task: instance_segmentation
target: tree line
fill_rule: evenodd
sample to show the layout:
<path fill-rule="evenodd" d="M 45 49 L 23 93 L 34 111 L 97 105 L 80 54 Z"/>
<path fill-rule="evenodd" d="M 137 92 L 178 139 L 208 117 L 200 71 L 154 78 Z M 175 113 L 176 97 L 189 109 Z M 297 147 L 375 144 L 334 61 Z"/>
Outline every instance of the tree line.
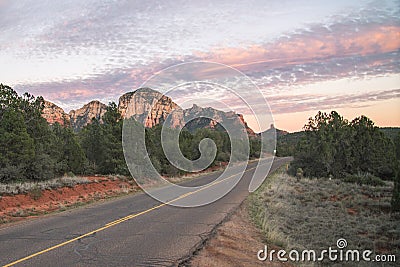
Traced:
<path fill-rule="evenodd" d="M 20 96 L 10 87 L 0 84 L 0 182 L 4 182 L 28 180 L 43 180 L 53 178 L 69 172 L 80 173 L 84 172 L 85 155 L 73 131 L 69 128 L 61 127 L 58 123 L 50 127 L 46 120 L 42 116 L 42 111 L 44 107 L 44 99 L 41 97 L 35 97 L 27 93 Z"/>
<path fill-rule="evenodd" d="M 42 116 L 45 100 L 41 97 L 35 97 L 27 93 L 20 96 L 9 86 L 0 84 L 0 182 L 46 180 L 64 175 L 85 174 L 114 174 L 129 175 L 123 152 L 122 141 L 122 134 L 123 120 L 114 101 L 108 104 L 107 110 L 102 119 L 102 123 L 98 120 L 93 118 L 91 122 L 76 134 L 70 127 L 63 126 L 57 123 L 50 126 Z M 205 138 L 210 138 L 216 143 L 217 153 L 212 165 L 218 165 L 222 162 L 229 161 L 231 154 L 231 141 L 226 132 L 202 128 L 193 132 L 183 129 L 179 135 L 179 146 L 184 156 L 191 160 L 197 159 L 200 155 L 198 144 Z M 169 162 L 164 153 L 161 144 L 161 134 L 162 124 L 155 127 L 145 129 L 146 146 L 153 164 L 160 173 L 167 176 L 183 174 L 184 172 L 176 168 Z M 250 137 L 250 157 L 256 157 L 260 155 L 260 141 Z M 247 155 L 238 153 L 232 156 L 233 160 L 247 160 Z M 240 145 L 244 145 L 241 140 L 232 140 Z M 172 129 L 168 131 L 176 131 Z"/>
<path fill-rule="evenodd" d="M 291 164 L 289 170 L 293 175 L 313 177 L 332 177 L 361 183 L 366 177 L 375 184 L 381 179 L 388 180 L 393 180 L 395 184 L 393 193 L 392 206 L 394 210 L 400 210 L 400 187 L 399 183 L 400 161 L 400 134 L 393 140 L 385 135 L 370 119 L 364 116 L 357 117 L 350 122 L 334 111 L 328 114 L 320 111 L 314 118 L 310 118 L 308 122 L 304 127 L 304 132 L 295 145 L 292 141 L 285 149 L 281 149 L 281 154 L 292 150 L 294 156 L 294 160 Z"/>
<path fill-rule="evenodd" d="M 357 117 L 350 122 L 334 111 L 328 114 L 320 111 L 314 118 L 310 118 L 308 122 L 304 127 L 305 131 L 304 135 L 298 143 L 294 153 L 295 159 L 291 165 L 293 169 L 302 168 L 304 175 L 314 177 L 327 177 L 332 176 L 336 178 L 344 177 L 349 174 L 365 173 L 369 173 L 384 179 L 391 179 L 395 176 L 396 159 L 396 155 L 394 143 L 379 130 L 370 119 L 364 116 Z"/>

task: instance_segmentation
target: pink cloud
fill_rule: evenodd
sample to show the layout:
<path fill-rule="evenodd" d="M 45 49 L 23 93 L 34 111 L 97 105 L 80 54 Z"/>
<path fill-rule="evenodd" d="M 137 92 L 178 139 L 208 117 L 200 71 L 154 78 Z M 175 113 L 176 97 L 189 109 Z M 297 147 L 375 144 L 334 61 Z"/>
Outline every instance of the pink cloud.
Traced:
<path fill-rule="evenodd" d="M 362 56 L 374 54 L 391 52 L 400 49 L 400 27 L 392 25 L 374 25 L 361 27 L 358 31 L 350 31 L 344 27 L 331 32 L 326 29 L 321 27 L 313 29 L 314 32 L 308 32 L 295 34 L 290 37 L 283 37 L 274 42 L 261 45 L 255 45 L 243 48 L 239 47 L 217 48 L 209 52 L 196 52 L 195 55 L 200 58 L 205 60 L 219 62 L 232 66 L 244 71 L 253 69 L 252 65 L 255 66 L 262 63 L 271 67 L 279 67 L 292 64 L 303 64 L 334 57 L 343 57 L 355 55 L 360 55 Z"/>

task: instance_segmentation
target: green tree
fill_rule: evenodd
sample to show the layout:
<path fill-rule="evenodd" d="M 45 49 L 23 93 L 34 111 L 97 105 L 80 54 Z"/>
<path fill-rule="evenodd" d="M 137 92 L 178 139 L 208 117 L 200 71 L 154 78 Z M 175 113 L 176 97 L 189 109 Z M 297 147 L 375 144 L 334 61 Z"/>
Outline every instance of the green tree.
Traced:
<path fill-rule="evenodd" d="M 296 149 L 295 159 L 291 165 L 291 172 L 294 173 L 299 167 L 303 170 L 305 176 L 320 176 L 324 177 L 333 176 L 338 178 L 346 176 L 347 174 L 368 173 L 384 178 L 389 179 L 394 176 L 394 150 L 391 141 L 375 126 L 371 120 L 364 116 L 359 117 L 355 119 L 350 123 L 341 117 L 337 112 L 333 111 L 329 114 L 320 112 L 305 125 L 305 136 L 299 143 Z"/>
<path fill-rule="evenodd" d="M 88 171 L 104 174 L 120 174 L 129 175 L 129 172 L 125 162 L 122 144 L 122 131 L 123 121 L 119 112 L 117 106 L 113 101 L 107 106 L 107 110 L 102 119 L 104 123 L 102 125 L 98 120 L 93 119 L 92 123 L 86 126 L 80 133 L 81 146 L 83 149 L 88 160 L 90 167 Z"/>
<path fill-rule="evenodd" d="M 54 144 L 55 136 L 46 120 L 42 116 L 42 111 L 44 107 L 44 101 L 42 97 L 35 97 L 27 93 L 25 93 L 21 98 L 20 109 L 24 115 L 26 128 L 29 135 L 34 140 L 35 152 L 34 158 L 32 160 L 27 172 L 27 178 L 31 180 L 41 180 L 54 178 L 57 174 L 57 158 L 55 155 Z"/>
<path fill-rule="evenodd" d="M 11 87 L 1 84 L 0 85 L 0 115 L 2 114 L 1 113 L 8 109 L 19 110 L 21 99 L 18 95 Z"/>
<path fill-rule="evenodd" d="M 400 212 L 400 134 L 399 132 L 394 141 L 394 144 L 396 153 L 397 165 L 396 176 L 394 181 L 394 185 L 391 204 L 392 210 L 392 211 L 396 212 Z"/>
<path fill-rule="evenodd" d="M 353 165 L 352 173 L 365 172 L 384 178 L 389 179 L 394 177 L 395 159 L 395 150 L 392 141 L 381 132 L 378 127 L 374 126 L 374 123 L 368 118 L 364 116 L 356 118 L 351 122 L 351 126 L 354 131 L 354 135 L 352 137 L 352 141 L 351 145 L 352 149 L 352 160 L 353 158 L 352 167 Z"/>
<path fill-rule="evenodd" d="M 111 174 L 109 173 L 129 175 L 129 172 L 125 162 L 123 151 L 122 142 L 122 133 L 123 121 L 121 115 L 118 110 L 117 106 L 114 102 L 110 102 L 108 106 L 107 105 L 107 110 L 103 117 L 104 124 L 102 125 L 104 138 L 105 152 L 106 156 L 104 161 L 100 169 L 104 173 Z"/>
<path fill-rule="evenodd" d="M 0 128 L 0 182 L 8 182 L 12 180 L 24 180 L 27 174 L 27 169 L 35 153 L 33 139 L 28 134 L 24 123 L 24 119 L 21 113 L 10 108 L 1 111 L 0 120 L 1 121 Z"/>
<path fill-rule="evenodd" d="M 400 212 L 400 167 L 398 164 L 396 175 L 394 181 L 394 186 L 391 203 L 391 207 L 392 211 L 396 212 Z"/>
<path fill-rule="evenodd" d="M 17 179 L 40 180 L 52 178 L 65 172 L 74 171 L 72 172 L 81 173 L 85 162 L 85 158 L 73 132 L 68 128 L 63 128 L 58 125 L 51 127 L 42 116 L 42 112 L 44 107 L 44 99 L 41 97 L 35 97 L 30 94 L 26 93 L 20 96 L 10 87 L 0 84 L 0 109 L 2 149 L 1 160 L 7 167 L 2 167 L 3 173 L 8 172 L 8 179 Z"/>
<path fill-rule="evenodd" d="M 102 128 L 100 123 L 98 119 L 93 119 L 91 123 L 84 127 L 79 134 L 80 143 L 88 161 L 88 167 L 85 172 L 92 173 L 99 173 L 101 166 L 105 160 L 106 155 L 105 146 L 105 139 Z"/>
<path fill-rule="evenodd" d="M 400 161 L 400 131 L 395 138 L 394 140 L 395 150 L 397 160 Z"/>
<path fill-rule="evenodd" d="M 26 166 L 23 172 L 26 179 L 45 179 L 54 177 L 55 160 L 48 154 L 51 153 L 49 140 L 51 140 L 51 132 L 47 123 L 41 116 L 41 114 L 43 107 L 43 98 L 40 97 L 36 98 L 26 92 L 21 98 L 11 87 L 0 84 L 0 115 L 2 118 L 2 125 L 3 123 L 3 115 L 9 112 L 14 112 L 16 117 L 16 124 L 20 123 L 20 117 L 22 115 L 24 127 L 23 127 L 31 139 L 33 139 L 34 151 L 29 161 L 21 161 L 20 163 Z M 20 152 L 16 151 L 14 153 L 24 153 L 22 149 Z M 5 120 L 8 117 L 4 117 Z M 19 125 L 18 127 L 22 129 Z"/>
<path fill-rule="evenodd" d="M 294 170 L 302 168 L 305 176 L 319 176 L 328 177 L 329 175 L 338 176 L 342 176 L 346 171 L 349 165 L 350 155 L 349 146 L 351 131 L 346 120 L 336 112 L 332 111 L 330 114 L 319 112 L 314 118 L 310 118 L 308 124 L 305 125 L 305 137 L 299 142 L 297 150 L 299 152 L 295 155 Z"/>
<path fill-rule="evenodd" d="M 86 161 L 85 155 L 81 147 L 76 138 L 75 134 L 71 128 L 62 127 L 60 124 L 56 123 L 53 126 L 53 131 L 56 137 L 57 143 L 58 144 L 57 148 L 60 152 L 58 155 L 58 163 L 60 167 L 58 170 L 58 173 L 63 173 L 72 172 L 76 174 L 80 174 L 83 173 Z"/>
<path fill-rule="evenodd" d="M 250 157 L 253 158 L 259 158 L 261 153 L 261 140 L 257 138 L 251 138 L 249 139 L 250 147 Z"/>

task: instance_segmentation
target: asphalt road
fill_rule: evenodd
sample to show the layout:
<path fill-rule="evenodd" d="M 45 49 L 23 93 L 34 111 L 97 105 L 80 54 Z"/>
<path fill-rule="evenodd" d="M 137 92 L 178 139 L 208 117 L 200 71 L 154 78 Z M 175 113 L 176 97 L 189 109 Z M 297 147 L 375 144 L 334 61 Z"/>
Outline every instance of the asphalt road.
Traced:
<path fill-rule="evenodd" d="M 243 177 L 233 190 L 225 196 L 217 201 L 204 206 L 193 208 L 180 208 L 163 204 L 144 194 L 130 195 L 101 203 L 63 212 L 10 226 L 0 229 L 0 265 L 15 264 L 15 266 L 166 266 L 177 265 L 199 247 L 215 227 L 247 197 L 249 184 L 255 163 L 251 163 L 248 167 Z M 213 173 L 191 181 L 184 183 L 185 186 L 194 186 L 215 180 L 217 173 Z M 289 160 L 289 158 L 275 158 L 270 173 Z M 213 191 L 213 185 L 206 189 L 201 191 L 201 195 Z"/>

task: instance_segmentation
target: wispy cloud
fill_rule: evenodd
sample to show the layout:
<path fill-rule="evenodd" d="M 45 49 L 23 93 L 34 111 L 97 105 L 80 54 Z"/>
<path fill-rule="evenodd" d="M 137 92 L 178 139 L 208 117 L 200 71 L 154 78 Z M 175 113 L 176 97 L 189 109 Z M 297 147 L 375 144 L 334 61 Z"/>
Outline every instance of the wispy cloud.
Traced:
<path fill-rule="evenodd" d="M 204 60 L 221 62 L 235 67 L 251 77 L 266 95 L 279 93 L 279 86 L 296 85 L 331 80 L 348 77 L 361 77 L 383 75 L 400 72 L 400 65 L 398 59 L 400 44 L 399 31 L 400 27 L 378 24 L 366 27 L 362 30 L 354 30 L 352 34 L 344 30 L 350 26 L 345 27 L 342 22 L 340 28 L 332 25 L 329 31 L 324 25 L 315 26 L 308 31 L 294 34 L 260 46 L 255 46 L 247 48 L 233 48 L 219 49 L 206 53 L 198 53 L 194 55 L 176 59 L 168 59 L 158 63 L 154 63 L 134 68 L 118 69 L 89 78 L 76 81 L 68 81 L 53 83 L 43 83 L 23 86 L 16 88 L 30 91 L 35 94 L 41 94 L 56 101 L 82 103 L 93 98 L 98 98 L 106 100 L 116 100 L 118 95 L 136 88 L 152 75 L 167 67 L 184 62 Z M 193 80 L 212 79 L 224 74 L 218 71 L 219 66 L 213 66 L 214 69 L 202 69 L 197 72 L 190 70 Z M 178 79 L 186 73 L 180 73 L 173 79 Z M 385 36 L 375 39 L 366 36 Z M 86 89 L 86 94 L 76 93 Z M 388 44 L 382 40 L 393 40 Z M 213 94 L 217 96 L 218 92 L 207 92 Z M 196 93 L 193 87 L 191 93 Z M 174 94 L 179 96 L 179 90 Z M 337 28 L 334 32 L 331 28 Z"/>
<path fill-rule="evenodd" d="M 333 59 L 340 59 L 348 57 L 361 57 L 400 51 L 400 25 L 390 25 L 372 24 L 360 25 L 352 22 L 350 23 L 341 23 L 337 25 L 333 25 L 328 28 L 324 25 L 318 25 L 308 30 L 280 38 L 274 42 L 242 48 L 242 47 L 218 48 L 209 52 L 200 52 L 195 54 L 201 59 L 218 62 L 230 65 L 246 72 L 251 72 L 266 68 L 271 69 L 285 67 L 292 65 L 301 65 L 329 61 Z"/>
<path fill-rule="evenodd" d="M 391 99 L 400 99 L 400 89 L 395 89 L 393 90 L 372 92 L 368 93 L 350 94 L 325 97 L 325 95 L 284 95 L 272 97 L 269 98 L 272 110 L 274 114 L 280 114 L 296 112 L 332 109 L 346 107 L 362 107 L 374 105 L 374 102 Z"/>
<path fill-rule="evenodd" d="M 138 87 L 150 77 L 166 68 L 180 63 L 205 60 L 222 63 L 236 68 L 251 78 L 268 98 L 275 113 L 287 113 L 316 108 L 322 105 L 335 106 L 352 106 L 381 101 L 384 97 L 398 100 L 398 92 L 393 94 L 393 86 L 382 85 L 364 92 L 356 92 L 349 88 L 345 96 L 322 90 L 320 96 L 306 90 L 302 94 L 294 89 L 298 86 L 342 79 L 361 79 L 400 74 L 400 11 L 397 1 L 391 0 L 372 2 L 367 0 L 354 2 L 343 0 L 312 3 L 306 0 L 282 2 L 253 0 L 244 2 L 218 1 L 113 1 L 109 2 L 68 0 L 63 2 L 11 1 L 0 1 L 0 60 L 5 63 L 0 65 L 0 81 L 14 86 L 19 92 L 28 91 L 36 95 L 41 95 L 67 109 L 76 108 L 93 99 L 98 99 L 104 102 L 116 101 L 120 95 Z M 246 87 L 239 79 L 224 77 L 224 71 L 215 67 L 190 73 L 192 79 L 218 79 L 227 86 Z M 208 96 L 230 102 L 236 108 L 241 108 L 236 99 L 215 88 L 207 92 Z M 203 89 L 192 87 L 190 93 L 195 97 L 200 97 Z M 188 95 L 178 89 L 174 97 L 186 99 Z M 186 80 L 189 73 L 181 73 L 173 78 Z"/>

